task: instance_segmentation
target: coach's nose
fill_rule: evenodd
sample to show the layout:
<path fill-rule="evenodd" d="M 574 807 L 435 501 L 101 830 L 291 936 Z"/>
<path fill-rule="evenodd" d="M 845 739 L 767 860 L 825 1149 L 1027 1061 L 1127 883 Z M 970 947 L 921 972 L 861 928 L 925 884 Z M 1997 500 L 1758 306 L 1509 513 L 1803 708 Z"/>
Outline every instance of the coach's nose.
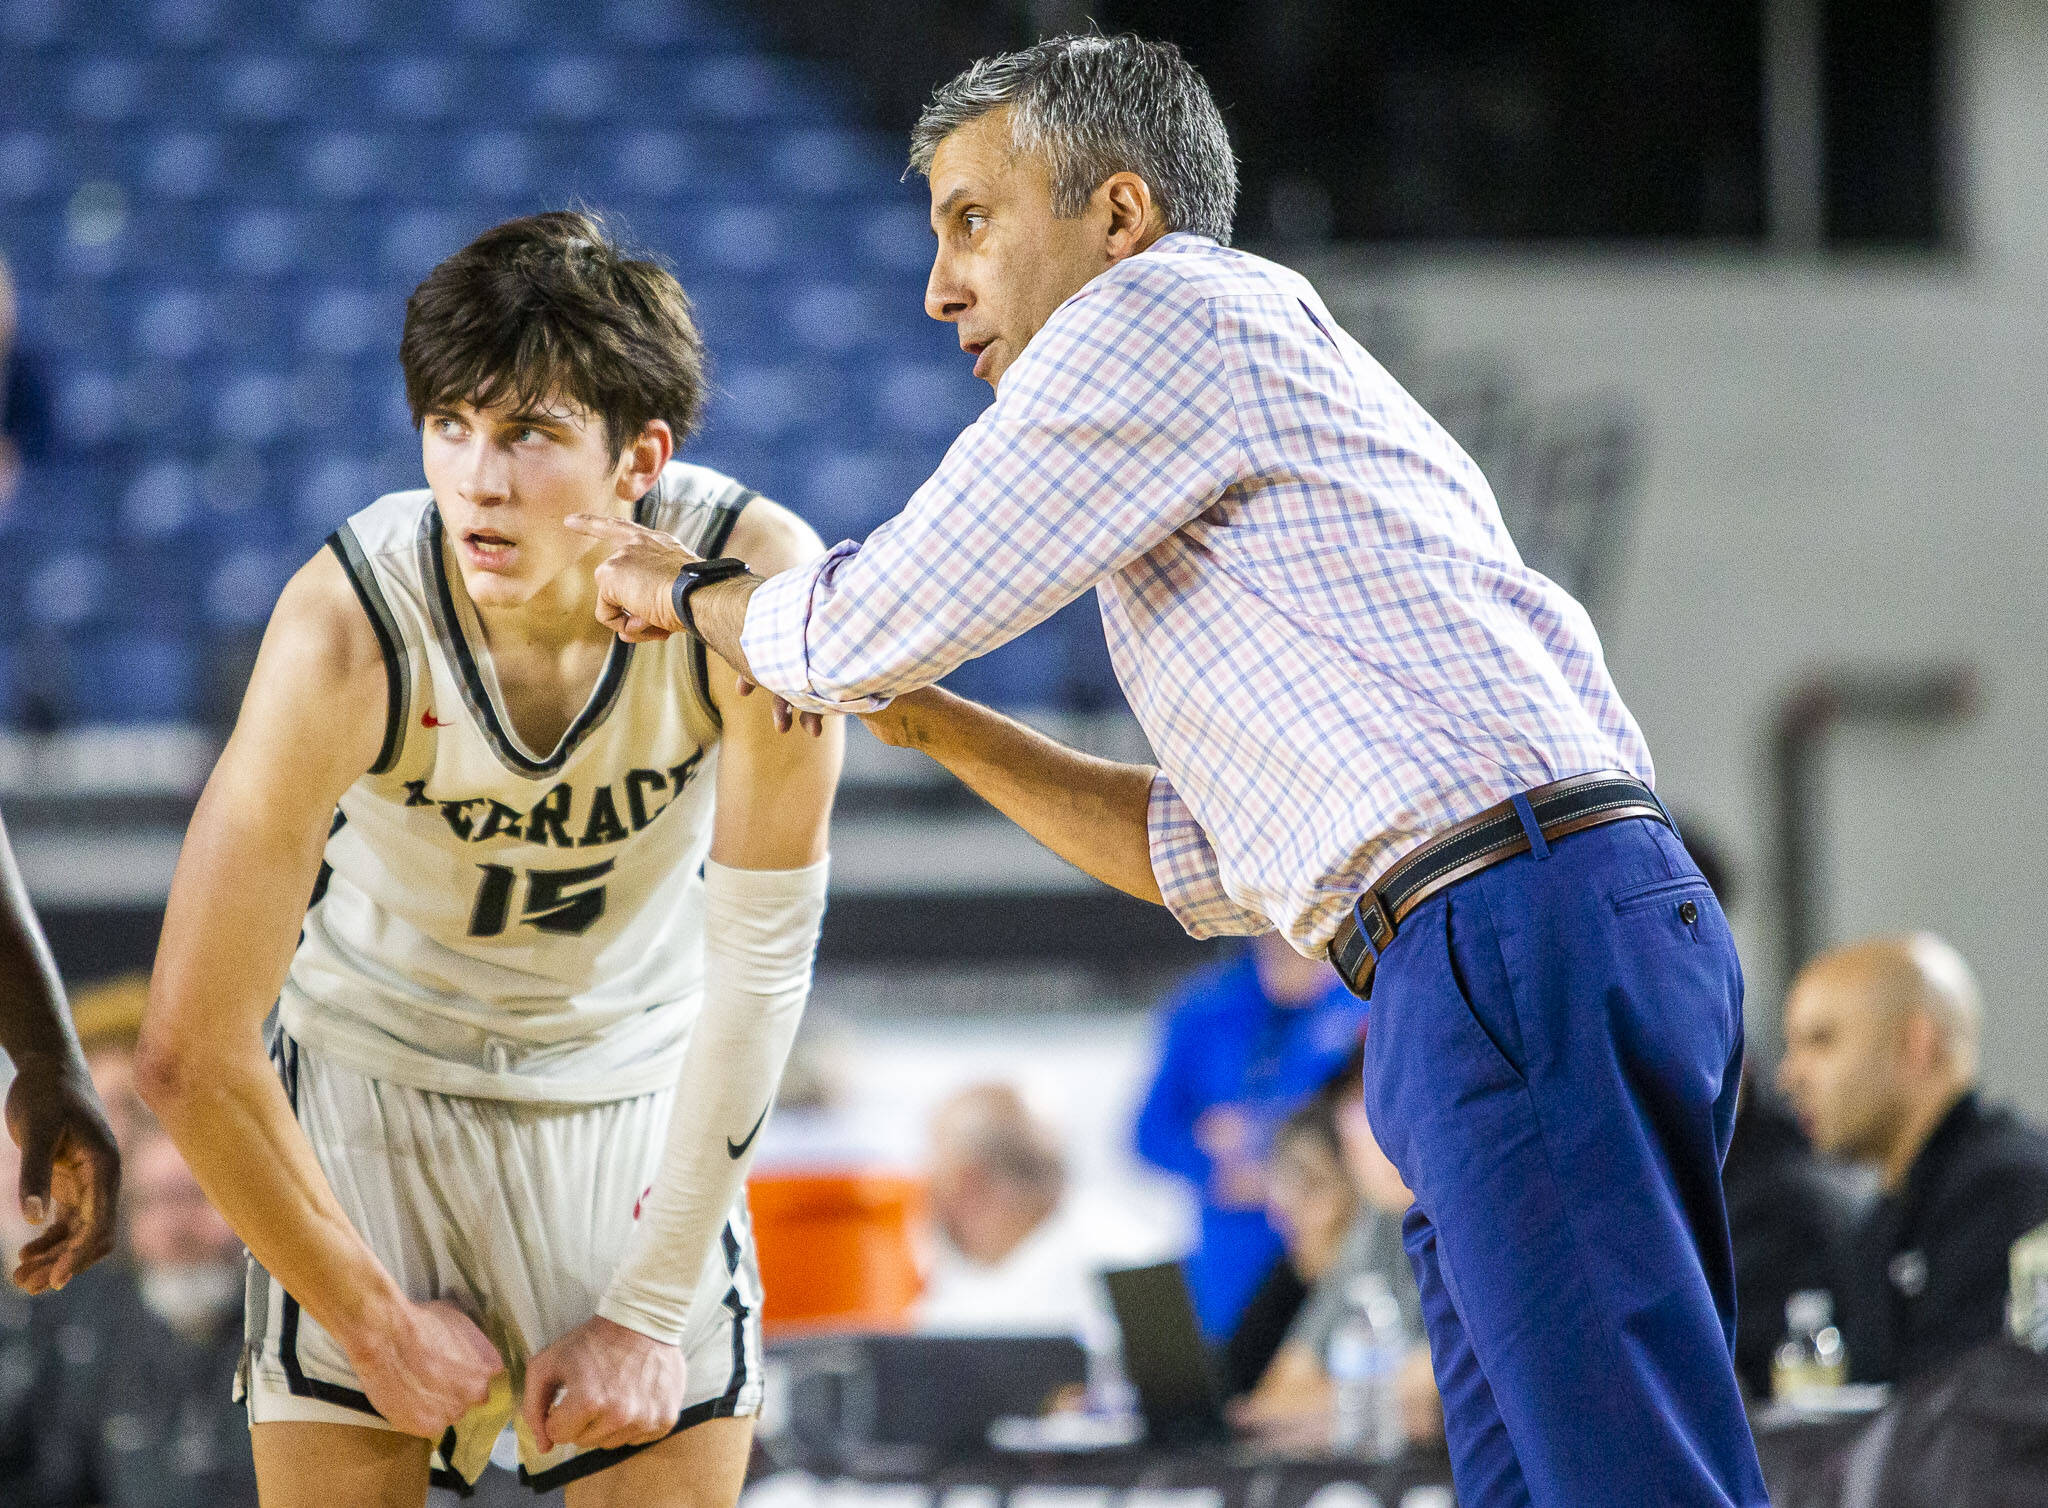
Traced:
<path fill-rule="evenodd" d="M 936 255 L 928 281 L 924 301 L 925 312 L 933 319 L 946 322 L 957 322 L 973 303 L 972 292 L 955 273 L 950 259 L 943 247 Z"/>

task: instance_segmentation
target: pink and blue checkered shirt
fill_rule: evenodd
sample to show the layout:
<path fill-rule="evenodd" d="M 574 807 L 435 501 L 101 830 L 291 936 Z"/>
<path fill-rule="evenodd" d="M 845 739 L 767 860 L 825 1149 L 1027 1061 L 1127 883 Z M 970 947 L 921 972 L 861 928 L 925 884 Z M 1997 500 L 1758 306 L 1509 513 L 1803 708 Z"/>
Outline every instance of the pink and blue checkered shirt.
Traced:
<path fill-rule="evenodd" d="M 1592 622 L 1565 590 L 1523 565 L 1484 477 L 1466 454 L 1334 320 L 1305 278 L 1257 257 L 1183 232 L 1111 268 L 1063 303 L 1002 378 L 999 394 L 895 519 L 760 587 L 749 607 L 742 646 L 760 682 L 806 709 L 857 711 L 931 682 L 1036 624 L 1095 586 L 1117 674 L 1161 766 L 1148 805 L 1152 866 L 1168 907 L 1194 936 L 1282 929 L 1300 951 L 1319 955 L 1362 888 L 1423 839 L 1531 786 L 1598 769 L 1653 779 L 1647 746 L 1610 679 Z"/>

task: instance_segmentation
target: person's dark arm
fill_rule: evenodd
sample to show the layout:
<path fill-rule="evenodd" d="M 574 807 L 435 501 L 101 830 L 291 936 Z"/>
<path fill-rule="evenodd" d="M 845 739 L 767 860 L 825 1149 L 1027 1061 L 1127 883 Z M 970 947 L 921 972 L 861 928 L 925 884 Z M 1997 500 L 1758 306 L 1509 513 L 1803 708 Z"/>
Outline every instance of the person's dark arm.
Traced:
<path fill-rule="evenodd" d="M 5 1102 L 6 1128 L 22 1152 L 18 1193 L 24 1218 L 46 1229 L 21 1251 L 13 1281 L 31 1294 L 61 1287 L 109 1251 L 113 1243 L 119 1176 L 118 1152 L 71 1023 L 57 969 L 34 913 L 4 828 L 0 824 L 0 1045 L 16 1072 Z"/>

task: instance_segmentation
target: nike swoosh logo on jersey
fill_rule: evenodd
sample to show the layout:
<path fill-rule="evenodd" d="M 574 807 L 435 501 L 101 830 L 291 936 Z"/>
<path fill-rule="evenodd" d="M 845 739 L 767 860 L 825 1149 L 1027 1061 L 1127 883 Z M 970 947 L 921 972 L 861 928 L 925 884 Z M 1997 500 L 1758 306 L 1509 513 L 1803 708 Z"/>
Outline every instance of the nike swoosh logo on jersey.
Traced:
<path fill-rule="evenodd" d="M 436 718 L 432 710 L 429 709 L 422 714 L 421 722 L 423 727 L 430 729 L 453 727 L 452 723 L 443 721 Z"/>
<path fill-rule="evenodd" d="M 726 1138 L 729 1155 L 733 1160 L 737 1160 L 743 1156 L 751 1145 L 765 1120 L 768 1109 L 766 1105 L 745 1139 L 735 1146 L 730 1137 Z"/>

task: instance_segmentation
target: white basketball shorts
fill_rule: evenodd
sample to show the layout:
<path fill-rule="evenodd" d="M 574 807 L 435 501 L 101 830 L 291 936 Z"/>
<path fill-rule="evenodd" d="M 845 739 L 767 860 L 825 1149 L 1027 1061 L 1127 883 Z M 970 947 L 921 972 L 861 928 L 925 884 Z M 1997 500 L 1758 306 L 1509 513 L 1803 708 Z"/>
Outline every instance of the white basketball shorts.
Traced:
<path fill-rule="evenodd" d="M 473 1484 L 508 1421 L 518 1427 L 521 1480 L 543 1491 L 601 1469 L 644 1447 L 584 1451 L 567 1445 L 541 1455 L 516 1417 L 526 1358 L 594 1315 L 657 1171 L 673 1097 L 670 1090 L 603 1104 L 557 1106 L 449 1096 L 386 1083 L 319 1056 L 280 1034 L 274 1054 L 301 1127 L 350 1221 L 407 1294 L 417 1300 L 452 1299 L 473 1315 L 508 1364 L 488 1399 L 446 1434 L 433 1455 L 437 1485 Z M 371 1406 L 340 1345 L 253 1260 L 247 1288 L 246 1352 L 235 1390 L 254 1423 L 307 1420 L 390 1429 Z M 676 1431 L 712 1418 L 754 1415 L 761 1401 L 760 1281 L 743 1196 L 704 1268 L 683 1340 L 689 1386 Z"/>

